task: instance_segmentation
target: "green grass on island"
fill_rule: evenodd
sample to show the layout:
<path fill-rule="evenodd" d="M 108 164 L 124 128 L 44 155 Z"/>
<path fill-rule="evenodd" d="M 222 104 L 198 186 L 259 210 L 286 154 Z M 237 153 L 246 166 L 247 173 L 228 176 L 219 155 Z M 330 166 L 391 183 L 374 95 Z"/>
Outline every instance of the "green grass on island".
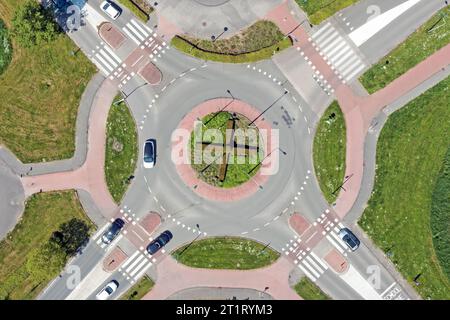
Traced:
<path fill-rule="evenodd" d="M 140 300 L 153 288 L 154 284 L 154 282 L 146 275 L 143 277 L 135 284 L 122 296 L 121 296 L 120 300 Z"/>
<path fill-rule="evenodd" d="M 78 49 L 68 36 L 59 33 L 54 41 L 29 48 L 24 48 L 15 44 L 14 37 L 11 37 L 13 48 L 13 57 L 9 66 L 0 77 L 0 144 L 5 145 L 24 163 L 56 160 L 69 158 L 73 156 L 75 149 L 75 137 L 76 117 L 81 97 L 88 82 L 96 72 L 95 66 L 86 58 L 82 52 L 72 55 Z M 0 17 L 9 28 L 16 8 L 26 2 L 23 0 L 0 0 Z"/>
<path fill-rule="evenodd" d="M 215 269 L 231 269 L 244 270 L 260 268 L 270 265 L 278 259 L 280 254 L 269 247 L 265 245 L 248 239 L 233 237 L 213 237 L 195 241 L 176 250 L 173 254 L 174 258 L 181 263 L 191 267 Z"/>
<path fill-rule="evenodd" d="M 208 137 L 208 129 L 218 129 L 224 143 L 228 143 L 226 133 L 228 121 L 233 115 L 225 111 L 219 113 L 209 114 L 202 119 L 203 126 L 199 125 L 196 130 L 202 130 L 196 140 L 194 131 L 191 136 L 190 146 L 191 150 L 191 166 L 197 172 L 198 178 L 213 186 L 224 188 L 230 188 L 238 186 L 250 180 L 258 171 L 264 150 L 260 149 L 259 154 L 257 150 L 242 155 L 236 150 L 229 156 L 228 165 L 224 181 L 219 180 L 219 175 L 221 164 L 224 161 L 223 154 L 224 149 L 221 144 L 217 154 L 211 145 L 204 149 L 202 143 L 214 142 L 217 143 L 220 141 L 214 140 L 218 137 Z M 238 119 L 236 122 L 236 133 L 240 130 L 246 134 L 250 120 L 241 115 L 237 115 Z M 237 144 L 262 147 L 258 144 L 259 140 L 252 141 L 246 136 L 244 141 L 240 141 L 237 137 L 235 140 Z M 255 132 L 256 139 L 258 140 L 259 132 Z"/>
<path fill-rule="evenodd" d="M 309 279 L 305 277 L 304 277 L 295 285 L 294 289 L 300 297 L 304 299 L 305 300 L 330 300 L 330 297 L 323 292 L 318 286 Z"/>
<path fill-rule="evenodd" d="M 4 23 L 0 18 L 0 75 L 5 71 L 11 61 L 12 57 L 12 46 L 9 38 L 9 34 L 5 24 Z"/>
<path fill-rule="evenodd" d="M 311 23 L 317 25 L 321 23 L 324 20 L 332 16 L 339 11 L 359 1 L 360 0 L 295 0 L 296 3 L 306 12 Z"/>
<path fill-rule="evenodd" d="M 383 88 L 434 53 L 450 43 L 450 6 L 442 9 L 431 18 L 413 34 L 408 37 L 405 41 L 369 69 L 360 77 L 360 81 L 369 93 L 373 93 Z"/>
<path fill-rule="evenodd" d="M 316 176 L 325 199 L 331 204 L 335 201 L 340 191 L 337 190 L 344 180 L 345 170 L 346 146 L 346 130 L 344 117 L 338 104 L 335 100 L 325 112 L 319 122 L 314 139 L 313 150 L 313 157 Z"/>
<path fill-rule="evenodd" d="M 107 128 L 105 164 L 105 175 L 108 188 L 114 200 L 119 204 L 128 187 L 130 181 L 129 178 L 135 171 L 138 152 L 138 145 L 136 127 L 134 119 L 130 111 L 125 103 L 122 102 L 117 105 L 112 105 L 109 112 L 107 122 Z M 113 101 L 121 99 L 121 95 L 117 95 Z"/>
<path fill-rule="evenodd" d="M 440 83 L 412 101 L 406 106 L 390 116 L 381 132 L 377 146 L 376 160 L 377 165 L 374 190 L 359 223 L 365 231 L 382 250 L 386 252 L 397 268 L 419 293 L 425 299 L 450 299 L 450 281 L 443 268 L 448 262 L 448 240 L 443 248 L 439 245 L 435 248 L 433 244 L 438 240 L 448 239 L 448 196 L 448 179 L 445 184 L 441 180 L 444 161 L 450 145 L 449 135 L 450 129 L 450 76 Z M 445 201 L 436 208 L 432 201 L 433 197 L 439 201 Z M 420 274 L 418 287 L 413 283 L 413 279 Z M 442 199 L 438 192 L 447 192 Z M 439 259 L 447 259 L 441 266 Z M 447 228 L 444 228 L 438 224 L 446 224 Z M 439 234 L 434 232 L 444 232 Z"/>
<path fill-rule="evenodd" d="M 153 7 L 149 5 L 149 3 L 144 0 L 119 0 L 117 1 L 128 9 L 138 18 L 145 23 L 149 20 L 149 16 L 153 11 Z"/>
<path fill-rule="evenodd" d="M 9 233 L 5 239 L 0 242 L 0 300 L 9 300 L 34 299 L 59 272 L 47 274 L 45 279 L 37 279 L 28 271 L 27 264 L 32 256 L 35 249 L 43 247 L 48 241 L 54 231 L 57 231 L 59 226 L 63 223 L 75 218 L 82 220 L 94 230 L 94 226 L 84 212 L 74 191 L 68 191 L 66 192 L 58 192 L 37 194 L 28 199 L 23 215 L 20 221 L 13 230 Z M 50 262 L 53 257 L 46 257 Z"/>
<path fill-rule="evenodd" d="M 270 58 L 275 54 L 292 45 L 291 40 L 285 36 L 273 22 L 265 20 L 261 20 L 239 33 L 228 38 L 219 39 L 215 41 L 194 38 L 186 35 L 181 35 L 177 36 L 172 39 L 172 46 L 185 53 L 191 55 L 200 59 L 230 63 L 236 63 L 253 62 Z"/>

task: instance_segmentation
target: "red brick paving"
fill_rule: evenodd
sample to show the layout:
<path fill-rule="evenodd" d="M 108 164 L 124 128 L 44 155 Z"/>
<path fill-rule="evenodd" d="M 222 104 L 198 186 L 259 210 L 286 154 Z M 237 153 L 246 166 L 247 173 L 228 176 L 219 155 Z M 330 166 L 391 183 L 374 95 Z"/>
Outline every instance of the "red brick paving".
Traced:
<path fill-rule="evenodd" d="M 103 261 L 103 269 L 108 272 L 112 272 L 120 266 L 128 257 L 121 249 L 120 247 L 115 247 L 111 252 Z"/>
<path fill-rule="evenodd" d="M 99 31 L 98 32 L 100 37 L 112 48 L 116 50 L 117 49 L 126 41 L 126 38 L 112 23 L 108 22 L 104 22 L 106 23 L 102 23 L 99 27 Z"/>
<path fill-rule="evenodd" d="M 138 74 L 151 85 L 156 85 L 160 83 L 162 79 L 162 73 L 153 63 L 149 62 L 142 68 L 141 68 Z"/>
<path fill-rule="evenodd" d="M 346 272 L 349 266 L 348 261 L 334 248 L 326 254 L 324 258 L 324 259 L 331 268 L 337 273 L 342 273 Z"/>
<path fill-rule="evenodd" d="M 290 225 L 299 236 L 302 236 L 303 233 L 310 228 L 311 224 L 307 221 L 308 220 L 296 212 L 290 217 L 289 222 Z"/>

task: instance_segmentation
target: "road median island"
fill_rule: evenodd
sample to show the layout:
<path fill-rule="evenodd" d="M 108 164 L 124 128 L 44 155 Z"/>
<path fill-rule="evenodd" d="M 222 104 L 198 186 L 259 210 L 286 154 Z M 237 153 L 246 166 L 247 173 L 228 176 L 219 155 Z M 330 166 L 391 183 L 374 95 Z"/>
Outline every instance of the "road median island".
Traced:
<path fill-rule="evenodd" d="M 317 25 L 328 18 L 332 16 L 337 12 L 359 1 L 360 0 L 316 0 L 312 1 L 304 0 L 295 0 L 299 7 L 307 13 L 309 19 L 312 24 Z"/>
<path fill-rule="evenodd" d="M 275 262 L 281 255 L 268 246 L 251 240 L 237 237 L 212 237 L 195 241 L 183 246 L 172 253 L 173 257 L 179 262 L 185 265 L 196 268 L 221 269 L 246 270 L 265 267 Z"/>
<path fill-rule="evenodd" d="M 138 145 L 136 125 L 133 117 L 125 102 L 115 103 L 121 100 L 121 95 L 117 95 L 114 100 L 113 104 L 110 109 L 107 122 L 107 131 L 105 155 L 105 176 L 107 185 L 112 197 L 116 203 L 120 202 L 128 187 L 134 178 L 133 174 L 136 168 L 138 149 Z"/>
<path fill-rule="evenodd" d="M 450 118 L 450 76 L 391 115 L 384 126 L 378 139 L 376 157 L 376 169 L 374 189 L 365 211 L 358 223 L 372 239 L 386 254 L 396 267 L 424 299 L 450 299 L 450 282 L 439 262 L 433 240 L 436 235 L 430 220 L 432 214 L 432 195 L 449 146 Z"/>
<path fill-rule="evenodd" d="M 126 292 L 120 299 L 121 300 L 140 300 L 153 288 L 154 284 L 154 282 L 146 275 L 143 277 Z"/>
<path fill-rule="evenodd" d="M 450 19 L 450 6 L 442 9 L 431 18 L 415 32 L 409 36 L 406 40 L 375 64 L 360 77 L 360 81 L 369 93 L 373 93 L 385 87 L 390 83 L 417 65 L 424 60 L 450 43 L 450 23 L 446 20 Z"/>
<path fill-rule="evenodd" d="M 226 39 L 219 39 L 211 40 L 199 39 L 186 35 L 176 35 L 171 41 L 172 46 L 185 53 L 200 59 L 228 63 L 240 63 L 253 62 L 271 58 L 275 54 L 293 45 L 292 40 L 284 35 L 273 22 L 265 20 L 261 20 L 241 32 Z"/>
<path fill-rule="evenodd" d="M 322 191 L 326 200 L 331 204 L 335 201 L 340 191 L 340 187 L 344 180 L 346 155 L 346 130 L 345 121 L 339 105 L 336 101 L 330 105 L 321 118 L 316 131 L 314 139 L 313 154 L 315 173 Z"/>
<path fill-rule="evenodd" d="M 89 233 L 94 230 L 94 226 L 84 212 L 74 191 L 57 192 L 37 194 L 28 199 L 22 219 L 0 244 L 0 299 L 5 300 L 35 299 L 48 283 L 62 271 L 70 256 L 61 250 L 54 239 L 58 238 L 61 232 L 64 240 L 67 230 L 77 233 L 80 228 L 89 228 Z"/>

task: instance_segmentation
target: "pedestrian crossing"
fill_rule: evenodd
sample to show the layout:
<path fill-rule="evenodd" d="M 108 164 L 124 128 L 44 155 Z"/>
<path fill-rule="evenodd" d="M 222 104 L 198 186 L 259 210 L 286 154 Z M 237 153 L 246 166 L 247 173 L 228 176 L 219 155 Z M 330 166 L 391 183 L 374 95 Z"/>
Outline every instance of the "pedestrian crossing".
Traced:
<path fill-rule="evenodd" d="M 121 63 L 122 61 L 108 46 L 101 42 L 100 46 L 97 45 L 95 49 L 93 49 L 90 55 L 91 59 L 101 72 L 107 77 L 115 70 L 122 69 L 127 65 Z"/>
<path fill-rule="evenodd" d="M 123 238 L 123 235 L 127 232 L 125 231 L 124 231 L 117 236 L 111 243 L 107 244 L 105 244 L 102 240 L 102 236 L 107 229 L 107 228 L 111 226 L 111 224 L 114 220 L 115 219 L 111 219 L 111 223 L 109 223 L 105 224 L 102 228 L 97 231 L 97 233 L 92 236 L 92 241 L 96 241 L 95 242 L 100 248 L 106 250 L 104 251 L 108 251 L 115 247 L 118 242 Z"/>
<path fill-rule="evenodd" d="M 321 54 L 343 82 L 348 82 L 355 78 L 366 66 L 362 60 L 349 43 L 332 24 L 328 22 L 321 28 L 311 36 L 314 46 L 317 46 L 320 54 Z"/>
<path fill-rule="evenodd" d="M 350 249 L 339 236 L 340 229 L 344 228 L 344 225 L 336 218 L 333 219 L 330 215 L 330 210 L 326 209 L 325 213 L 322 213 L 321 215 L 313 225 L 321 224 L 324 230 L 322 233 L 329 242 L 334 247 L 342 254 L 347 257 L 347 252 L 351 251 Z"/>
<path fill-rule="evenodd" d="M 317 281 L 320 277 L 328 268 L 324 261 L 318 257 L 315 253 L 307 249 L 305 250 L 299 250 L 296 254 L 296 260 L 294 260 L 294 264 L 296 264 L 299 269 L 313 282 Z"/>
<path fill-rule="evenodd" d="M 156 262 L 156 259 L 151 256 L 147 251 L 142 249 L 138 250 L 131 255 L 120 267 L 118 270 L 131 284 L 135 283 L 140 278 L 144 275 L 147 270 Z"/>

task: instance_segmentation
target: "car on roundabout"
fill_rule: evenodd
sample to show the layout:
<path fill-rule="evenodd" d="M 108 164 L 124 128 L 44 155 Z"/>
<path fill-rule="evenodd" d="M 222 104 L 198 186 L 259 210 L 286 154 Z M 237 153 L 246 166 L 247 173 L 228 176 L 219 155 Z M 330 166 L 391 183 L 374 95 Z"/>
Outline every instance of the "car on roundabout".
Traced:
<path fill-rule="evenodd" d="M 111 280 L 98 294 L 97 292 L 96 299 L 99 300 L 107 300 L 117 289 L 119 285 L 117 281 L 115 280 Z"/>
<path fill-rule="evenodd" d="M 154 139 L 147 139 L 144 145 L 143 156 L 143 167 L 146 168 L 153 168 L 155 164 L 156 160 L 156 140 Z"/>

